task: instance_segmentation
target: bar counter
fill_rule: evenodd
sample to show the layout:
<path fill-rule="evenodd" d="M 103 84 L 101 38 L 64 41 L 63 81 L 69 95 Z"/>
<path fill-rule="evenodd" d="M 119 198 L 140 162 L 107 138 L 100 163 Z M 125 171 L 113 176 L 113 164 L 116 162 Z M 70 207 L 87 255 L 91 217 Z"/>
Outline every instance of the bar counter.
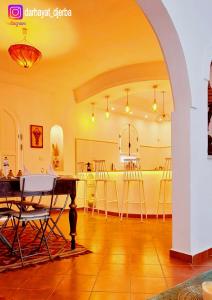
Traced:
<path fill-rule="evenodd" d="M 144 190 L 146 202 L 147 214 L 151 215 L 155 215 L 157 212 L 157 208 L 159 196 L 160 182 L 162 178 L 163 172 L 162 170 L 142 170 L 142 176 L 144 183 Z M 119 202 L 119 207 L 122 207 L 122 202 L 125 195 L 124 186 L 124 175 L 126 171 L 115 170 L 108 172 L 109 178 L 113 179 L 117 181 L 117 186 Z M 90 204 L 94 201 L 95 183 L 95 172 L 87 172 L 85 173 L 80 173 L 77 175 L 81 178 L 88 178 L 87 189 L 87 197 Z M 78 207 L 83 207 L 84 190 L 85 184 L 83 181 L 78 181 L 77 204 Z M 166 188 L 166 199 L 165 212 L 169 214 L 171 213 L 171 184 L 169 183 Z M 138 187 L 135 183 L 131 183 L 130 188 L 129 197 L 130 201 L 134 202 L 138 200 Z M 129 204 L 129 214 L 139 214 L 140 210 L 139 208 L 139 204 Z M 114 204 L 108 204 L 108 211 L 117 212 L 117 210 Z M 115 191 L 111 188 L 109 183 L 109 188 L 108 195 L 110 195 L 110 198 L 115 197 Z M 101 198 L 103 194 L 103 184 L 99 194 Z M 163 212 L 162 211 L 162 204 L 159 208 L 159 213 Z M 104 205 L 99 206 L 100 209 L 104 210 Z M 123 208 L 123 212 L 125 212 L 127 208 Z"/>

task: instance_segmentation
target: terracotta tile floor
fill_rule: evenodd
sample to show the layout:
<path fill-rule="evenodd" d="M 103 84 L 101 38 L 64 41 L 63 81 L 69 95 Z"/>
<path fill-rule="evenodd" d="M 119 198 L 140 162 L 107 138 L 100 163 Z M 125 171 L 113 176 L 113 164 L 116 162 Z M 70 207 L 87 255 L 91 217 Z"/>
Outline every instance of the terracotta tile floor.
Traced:
<path fill-rule="evenodd" d="M 171 220 L 166 220 L 165 224 L 160 220 L 150 219 L 142 223 L 137 219 L 130 219 L 121 221 L 116 217 L 109 217 L 107 221 L 100 215 L 91 216 L 79 211 L 78 220 L 78 231 L 77 242 L 84 245 L 94 253 L 61 261 L 50 262 L 46 264 L 21 270 L 9 272 L 0 275 L 0 300 L 4 299 L 17 300 L 21 299 L 26 300 L 38 299 L 41 300 L 63 299 L 80 300 L 126 300 L 140 300 L 147 299 L 151 296 L 177 284 L 201 272 L 203 272 L 212 268 L 212 260 L 209 260 L 201 265 L 196 266 L 185 263 L 178 260 L 169 258 L 169 250 L 171 247 Z M 66 212 L 61 221 L 61 227 L 68 237 L 69 230 L 68 215 Z"/>

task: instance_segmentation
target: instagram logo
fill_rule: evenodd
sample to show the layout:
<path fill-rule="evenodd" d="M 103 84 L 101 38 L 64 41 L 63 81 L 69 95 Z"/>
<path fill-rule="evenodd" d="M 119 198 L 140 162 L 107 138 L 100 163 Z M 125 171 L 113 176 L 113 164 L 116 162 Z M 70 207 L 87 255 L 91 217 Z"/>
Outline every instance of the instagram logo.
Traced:
<path fill-rule="evenodd" d="M 23 5 L 8 5 L 8 16 L 11 20 L 12 19 L 18 20 L 23 19 Z"/>

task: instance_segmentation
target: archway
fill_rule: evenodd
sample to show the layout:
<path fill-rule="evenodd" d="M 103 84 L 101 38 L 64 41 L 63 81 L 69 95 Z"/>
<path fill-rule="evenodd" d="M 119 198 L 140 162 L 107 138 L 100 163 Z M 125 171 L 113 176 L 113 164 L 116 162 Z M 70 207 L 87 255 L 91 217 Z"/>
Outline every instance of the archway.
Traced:
<path fill-rule="evenodd" d="M 139 5 L 146 15 L 147 18 L 151 24 L 157 36 L 162 49 L 167 66 L 171 83 L 175 109 L 172 115 L 172 146 L 173 168 L 173 228 L 172 243 L 173 255 L 176 252 L 191 254 L 191 247 L 190 218 L 190 195 L 190 146 L 189 142 L 190 128 L 190 118 L 191 94 L 186 63 L 181 44 L 176 29 L 162 1 L 158 1 L 154 2 L 146 0 L 137 0 Z"/>
<path fill-rule="evenodd" d="M 58 125 L 54 125 L 51 129 L 50 134 L 51 154 L 51 163 L 53 167 L 53 169 L 59 171 L 63 171 L 64 169 L 64 159 L 63 155 L 64 147 L 63 142 L 64 144 L 63 137 L 63 131 L 62 127 Z"/>

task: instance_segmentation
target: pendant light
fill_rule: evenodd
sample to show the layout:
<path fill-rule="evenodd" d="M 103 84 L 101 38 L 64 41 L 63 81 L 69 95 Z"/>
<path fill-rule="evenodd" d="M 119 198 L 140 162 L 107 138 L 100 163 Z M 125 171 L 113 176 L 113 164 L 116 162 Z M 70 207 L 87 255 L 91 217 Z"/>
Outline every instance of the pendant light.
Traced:
<path fill-rule="evenodd" d="M 91 120 L 94 124 L 95 120 L 95 112 L 94 114 L 95 103 L 93 102 L 91 103 L 92 109 Z"/>
<path fill-rule="evenodd" d="M 156 94 L 156 90 L 158 86 L 157 85 L 153 85 L 154 93 L 154 98 L 152 106 L 152 109 L 155 113 L 157 111 L 157 107 Z"/>
<path fill-rule="evenodd" d="M 129 95 L 129 90 L 131 89 L 127 88 L 125 89 L 126 95 L 127 100 L 126 98 L 125 112 L 128 113 L 130 112 L 129 101 L 128 97 Z"/>
<path fill-rule="evenodd" d="M 168 121 L 169 119 L 169 115 L 165 113 L 165 96 L 166 92 L 164 91 L 160 92 L 162 93 L 162 114 L 159 115 L 158 120 L 159 122 L 164 121 Z"/>
<path fill-rule="evenodd" d="M 109 119 L 110 115 L 109 108 L 109 96 L 107 95 L 105 96 L 106 102 L 106 108 L 105 115 L 106 119 Z"/>
<path fill-rule="evenodd" d="M 39 59 L 41 58 L 41 52 L 33 46 L 29 45 L 28 44 L 26 37 L 27 33 L 27 28 L 23 28 L 22 33 L 23 31 L 24 40 L 23 38 L 23 43 L 20 43 L 12 45 L 9 47 L 8 51 L 12 59 L 19 65 L 25 68 L 31 68 L 34 63 Z"/>

